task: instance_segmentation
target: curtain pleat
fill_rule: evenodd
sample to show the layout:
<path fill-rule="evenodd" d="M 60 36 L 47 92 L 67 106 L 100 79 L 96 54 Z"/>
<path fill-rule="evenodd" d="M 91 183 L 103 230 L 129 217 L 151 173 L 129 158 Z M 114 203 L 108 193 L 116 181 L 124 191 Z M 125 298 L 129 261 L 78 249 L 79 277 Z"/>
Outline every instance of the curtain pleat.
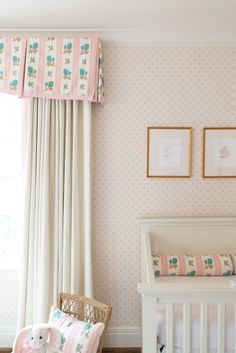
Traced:
<path fill-rule="evenodd" d="M 25 169 L 25 204 L 22 252 L 22 270 L 18 324 L 18 328 L 31 324 L 47 321 L 50 306 L 56 303 L 58 292 L 64 291 L 76 294 L 92 296 L 91 228 L 91 131 L 91 111 L 90 102 L 74 101 L 64 101 L 41 99 L 30 99 L 28 119 L 27 143 Z"/>

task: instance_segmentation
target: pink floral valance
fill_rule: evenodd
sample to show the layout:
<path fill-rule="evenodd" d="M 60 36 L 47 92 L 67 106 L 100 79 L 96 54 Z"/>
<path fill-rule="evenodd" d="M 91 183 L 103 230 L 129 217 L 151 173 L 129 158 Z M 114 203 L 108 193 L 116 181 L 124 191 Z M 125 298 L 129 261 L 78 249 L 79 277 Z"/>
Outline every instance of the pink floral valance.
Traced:
<path fill-rule="evenodd" d="M 26 97 L 35 97 L 59 99 L 88 100 L 92 102 L 102 102 L 103 98 L 103 78 L 101 48 L 100 40 L 96 38 L 53 37 L 32 37 L 28 38 L 18 37 L 11 38 L 7 37 L 0 37 L 0 92 L 10 93 Z"/>

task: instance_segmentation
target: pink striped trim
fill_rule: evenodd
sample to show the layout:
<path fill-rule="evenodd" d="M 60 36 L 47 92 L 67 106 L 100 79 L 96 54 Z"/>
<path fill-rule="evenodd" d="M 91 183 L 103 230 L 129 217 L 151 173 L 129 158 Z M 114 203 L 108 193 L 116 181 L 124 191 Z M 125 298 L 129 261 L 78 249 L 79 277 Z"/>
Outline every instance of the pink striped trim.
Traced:
<path fill-rule="evenodd" d="M 168 262 L 167 255 L 162 255 L 160 258 L 161 262 L 161 266 L 160 273 L 163 275 L 169 275 Z"/>
<path fill-rule="evenodd" d="M 76 95 L 78 81 L 80 65 L 79 64 L 78 58 L 80 49 L 80 38 L 78 39 L 74 39 L 73 44 L 74 48 L 72 58 L 72 80 L 70 96 L 66 99 L 72 99 L 69 97 L 73 97 L 73 95 Z"/>
<path fill-rule="evenodd" d="M 63 46 L 62 39 L 61 37 L 57 37 L 56 40 L 56 64 L 55 83 L 55 92 L 58 96 L 60 94 L 62 77 L 62 71 L 63 67 L 62 62 L 62 56 Z"/>
<path fill-rule="evenodd" d="M 11 62 L 11 44 L 12 38 L 10 39 L 5 41 L 6 50 L 5 52 L 5 56 L 4 61 L 5 59 L 5 76 L 4 91 L 7 92 L 11 93 L 10 86 L 10 80 Z M 18 94 L 18 91 L 15 91 L 15 94 Z"/>
<path fill-rule="evenodd" d="M 40 98 L 43 91 L 42 86 L 44 82 L 45 61 L 45 40 L 44 38 L 40 38 L 39 41 L 39 52 L 38 73 L 37 85 L 35 89 L 34 95 L 32 92 L 32 96 L 35 97 L 37 94 Z"/>
<path fill-rule="evenodd" d="M 180 255 L 178 256 L 179 266 L 179 275 L 185 275 L 186 273 L 185 257 L 184 255 Z"/>
<path fill-rule="evenodd" d="M 88 91 L 88 95 L 93 97 L 96 99 L 97 99 L 96 95 L 97 91 L 98 79 L 98 64 L 99 56 L 98 39 L 96 38 L 92 38 L 91 40 L 91 44 L 90 63 L 89 74 Z"/>
<path fill-rule="evenodd" d="M 63 353 L 67 353 L 73 352 L 75 347 L 76 339 L 78 340 L 78 335 L 80 336 L 83 324 L 84 323 L 77 321 L 79 322 L 74 323 L 73 325 L 73 329 L 72 329 L 68 332 L 69 334 L 68 336 L 66 335 L 68 341 L 67 342 L 64 346 Z M 65 330 L 61 329 L 61 332 L 63 332 Z"/>
<path fill-rule="evenodd" d="M 218 255 L 212 255 L 214 261 L 215 275 L 217 276 L 222 275 L 222 268 L 220 260 Z"/>
<path fill-rule="evenodd" d="M 26 47 L 27 43 L 25 38 L 23 38 L 22 41 L 21 56 L 23 63 L 21 65 L 19 73 L 19 87 L 18 92 L 21 97 L 23 95 L 24 83 L 25 63 L 26 65 Z"/>
<path fill-rule="evenodd" d="M 233 274 L 236 274 L 236 255 L 235 254 L 231 254 L 230 256 L 232 264 L 232 268 Z"/>
<path fill-rule="evenodd" d="M 198 276 L 203 276 L 204 274 L 204 264 L 202 260 L 202 257 L 199 255 L 195 255 L 197 268 L 197 272 L 196 270 Z"/>

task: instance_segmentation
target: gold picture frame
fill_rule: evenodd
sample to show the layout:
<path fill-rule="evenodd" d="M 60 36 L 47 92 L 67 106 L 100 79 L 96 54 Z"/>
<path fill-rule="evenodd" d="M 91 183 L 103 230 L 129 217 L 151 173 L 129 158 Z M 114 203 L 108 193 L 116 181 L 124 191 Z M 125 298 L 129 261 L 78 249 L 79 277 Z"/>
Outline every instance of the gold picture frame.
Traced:
<path fill-rule="evenodd" d="M 203 155 L 202 174 L 203 178 L 236 178 L 236 127 L 207 127 L 203 129 Z"/>
<path fill-rule="evenodd" d="M 166 127 L 152 126 L 147 128 L 147 159 L 146 178 L 190 178 L 192 175 L 192 127 Z"/>

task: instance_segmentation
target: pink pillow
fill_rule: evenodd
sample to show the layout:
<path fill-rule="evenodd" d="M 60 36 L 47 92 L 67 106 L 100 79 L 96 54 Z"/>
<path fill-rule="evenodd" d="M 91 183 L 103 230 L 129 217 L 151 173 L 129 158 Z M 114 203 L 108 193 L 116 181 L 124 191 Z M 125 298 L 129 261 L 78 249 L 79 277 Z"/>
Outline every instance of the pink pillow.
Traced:
<path fill-rule="evenodd" d="M 59 329 L 61 333 L 61 351 L 64 353 L 96 353 L 97 351 L 101 336 L 104 329 L 104 323 L 99 323 L 93 324 L 86 322 L 78 320 L 67 314 L 66 314 L 57 308 L 52 305 L 49 319 L 49 323 Z"/>
<path fill-rule="evenodd" d="M 153 255 L 153 265 L 155 277 L 164 276 L 225 276 L 231 276 L 233 273 L 233 265 L 232 260 L 230 255 L 214 254 L 207 255 Z"/>

